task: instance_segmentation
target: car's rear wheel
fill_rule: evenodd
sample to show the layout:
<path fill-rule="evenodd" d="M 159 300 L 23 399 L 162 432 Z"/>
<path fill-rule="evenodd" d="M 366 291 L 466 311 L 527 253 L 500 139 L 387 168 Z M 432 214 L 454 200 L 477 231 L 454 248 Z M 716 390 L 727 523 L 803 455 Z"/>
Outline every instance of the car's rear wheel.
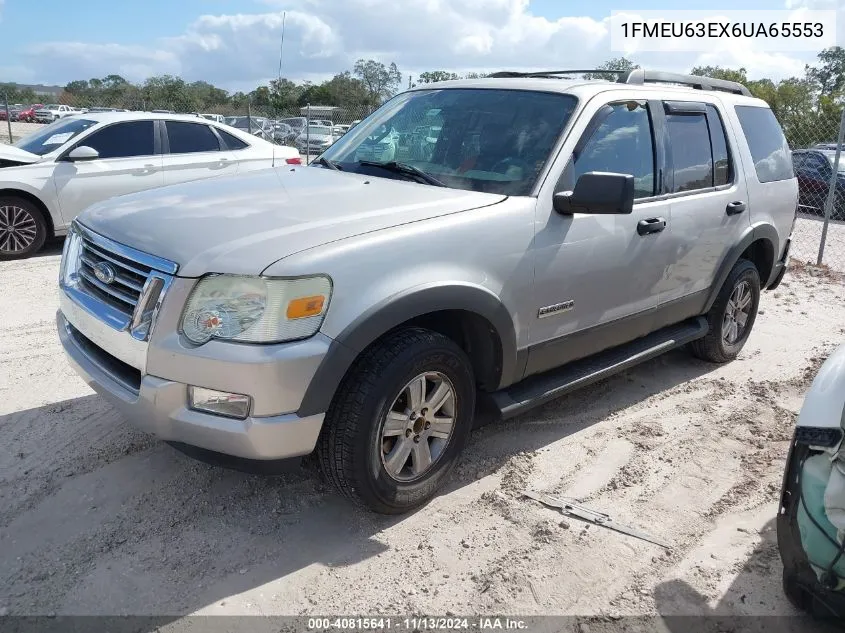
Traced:
<path fill-rule="evenodd" d="M 692 353 L 700 358 L 711 362 L 722 363 L 735 359 L 747 341 L 757 316 L 760 296 L 760 279 L 756 266 L 748 260 L 740 259 L 730 272 L 711 308 L 706 315 L 710 327 L 707 335 L 691 344 Z"/>
<path fill-rule="evenodd" d="M 31 256 L 43 246 L 47 236 L 47 225 L 42 211 L 31 202 L 22 198 L 12 197 L 0 197 L 0 260 L 7 260 L 25 258 Z"/>
<path fill-rule="evenodd" d="M 408 511 L 425 503 L 441 488 L 457 462 L 471 431 L 474 408 L 475 389 L 471 364 L 465 353 L 450 339 L 435 332 L 417 328 L 409 328 L 389 335 L 364 352 L 342 383 L 328 412 L 317 450 L 321 469 L 328 480 L 344 495 L 380 513 L 396 514 Z"/>

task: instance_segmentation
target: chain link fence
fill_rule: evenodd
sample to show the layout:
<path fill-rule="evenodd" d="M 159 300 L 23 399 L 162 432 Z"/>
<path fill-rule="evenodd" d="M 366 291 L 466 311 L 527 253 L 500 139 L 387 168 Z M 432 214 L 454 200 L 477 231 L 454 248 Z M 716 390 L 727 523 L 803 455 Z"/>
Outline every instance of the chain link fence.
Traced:
<path fill-rule="evenodd" d="M 356 104 L 341 106 L 309 104 L 281 108 L 244 99 L 231 99 L 227 102 L 208 107 L 202 111 L 192 111 L 179 96 L 154 100 L 124 93 L 113 99 L 101 97 L 93 99 L 67 93 L 51 97 L 45 96 L 41 104 L 0 102 L 0 138 L 13 142 L 56 118 L 76 113 L 116 110 L 191 114 L 227 124 L 274 143 L 296 147 L 305 162 L 310 162 L 344 134 L 352 126 L 372 113 L 374 106 Z M 815 111 L 780 112 L 774 107 L 787 138 L 799 184 L 799 206 L 791 250 L 792 258 L 803 263 L 824 264 L 836 270 L 845 271 L 845 156 L 840 155 L 845 143 L 845 109 L 829 107 Z"/>
<path fill-rule="evenodd" d="M 94 112 L 120 111 L 188 114 L 230 125 L 273 143 L 296 147 L 308 163 L 338 139 L 351 127 L 368 116 L 376 108 L 366 105 L 328 106 L 313 104 L 280 108 L 264 103 L 252 103 L 248 100 L 219 104 L 196 112 L 180 106 L 179 99 L 158 101 L 122 97 L 116 100 L 100 99 L 95 100 L 66 93 L 55 97 L 44 96 L 41 103 L 10 103 L 4 94 L 0 106 L 0 136 L 3 142 L 13 143 L 42 126 L 64 116 Z"/>
<path fill-rule="evenodd" d="M 845 146 L 845 108 L 821 116 L 817 113 L 807 113 L 803 116 L 783 117 L 781 121 L 792 151 L 792 159 L 799 186 L 799 199 L 798 216 L 793 235 L 792 258 L 802 263 L 823 264 L 840 271 L 845 271 L 845 157 L 841 151 Z"/>

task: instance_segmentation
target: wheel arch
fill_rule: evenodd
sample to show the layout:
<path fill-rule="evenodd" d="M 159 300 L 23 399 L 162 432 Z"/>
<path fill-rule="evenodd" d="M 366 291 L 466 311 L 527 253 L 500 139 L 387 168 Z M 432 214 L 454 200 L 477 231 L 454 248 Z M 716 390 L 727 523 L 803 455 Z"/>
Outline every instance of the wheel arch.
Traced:
<path fill-rule="evenodd" d="M 704 308 L 705 313 L 710 310 L 730 272 L 740 259 L 747 259 L 753 263 L 757 269 L 761 282 L 761 289 L 767 288 L 777 273 L 775 262 L 778 251 L 779 237 L 778 233 L 774 226 L 768 223 L 761 223 L 747 228 L 741 238 L 729 251 L 722 261 L 719 267 Z"/>
<path fill-rule="evenodd" d="M 516 329 L 509 311 L 491 291 L 469 284 L 448 285 L 434 285 L 414 288 L 384 300 L 363 313 L 336 337 L 310 383 L 298 411 L 299 415 L 322 413 L 327 410 L 339 385 L 361 352 L 390 332 L 402 327 L 424 327 L 448 336 L 461 346 L 471 359 L 479 387 L 486 390 L 495 390 L 512 382 L 517 368 Z"/>
<path fill-rule="evenodd" d="M 53 218 L 49 209 L 43 201 L 37 196 L 25 190 L 11 187 L 0 187 L 0 197 L 17 197 L 25 200 L 35 205 L 41 211 L 48 229 L 47 239 L 52 239 L 55 235 L 55 228 Z"/>

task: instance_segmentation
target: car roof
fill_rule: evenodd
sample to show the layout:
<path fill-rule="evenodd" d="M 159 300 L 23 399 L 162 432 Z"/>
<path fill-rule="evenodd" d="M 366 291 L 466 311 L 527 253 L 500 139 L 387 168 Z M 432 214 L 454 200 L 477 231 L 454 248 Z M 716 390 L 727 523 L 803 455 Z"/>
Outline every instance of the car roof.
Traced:
<path fill-rule="evenodd" d="M 566 79 L 554 77 L 489 77 L 477 79 L 452 80 L 418 85 L 408 91 L 418 91 L 436 89 L 480 89 L 523 90 L 571 94 L 584 100 L 605 92 L 629 92 L 633 89 L 645 96 L 656 98 L 689 97 L 694 95 L 698 98 L 709 95 L 718 95 L 724 102 L 769 107 L 767 103 L 761 99 L 719 90 L 704 90 L 682 85 L 666 83 L 623 83 L 604 80 Z"/>
<path fill-rule="evenodd" d="M 94 121 L 98 123 L 109 123 L 119 121 L 152 120 L 169 120 L 195 122 L 211 123 L 211 121 L 195 115 L 158 113 L 148 112 L 89 112 L 87 113 L 78 113 L 71 116 Z"/>

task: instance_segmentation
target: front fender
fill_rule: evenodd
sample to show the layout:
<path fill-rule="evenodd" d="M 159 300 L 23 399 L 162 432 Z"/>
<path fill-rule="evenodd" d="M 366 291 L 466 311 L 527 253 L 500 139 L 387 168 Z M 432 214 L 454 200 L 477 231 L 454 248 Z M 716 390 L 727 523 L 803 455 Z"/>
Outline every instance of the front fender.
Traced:
<path fill-rule="evenodd" d="M 835 350 L 822 365 L 807 392 L 797 422 L 797 427 L 832 428 L 840 428 L 843 424 L 843 416 L 845 412 L 845 344 Z"/>
<path fill-rule="evenodd" d="M 446 310 L 461 310 L 473 313 L 484 318 L 492 324 L 501 343 L 502 357 L 501 380 L 506 381 L 515 374 L 517 363 L 517 349 L 516 328 L 512 316 L 496 295 L 484 288 L 467 283 L 454 283 L 447 285 L 433 283 L 413 287 L 383 300 L 367 310 L 340 332 L 335 339 L 308 388 L 298 412 L 301 416 L 326 412 L 341 381 L 359 354 L 384 334 L 405 322 L 429 313 Z"/>

